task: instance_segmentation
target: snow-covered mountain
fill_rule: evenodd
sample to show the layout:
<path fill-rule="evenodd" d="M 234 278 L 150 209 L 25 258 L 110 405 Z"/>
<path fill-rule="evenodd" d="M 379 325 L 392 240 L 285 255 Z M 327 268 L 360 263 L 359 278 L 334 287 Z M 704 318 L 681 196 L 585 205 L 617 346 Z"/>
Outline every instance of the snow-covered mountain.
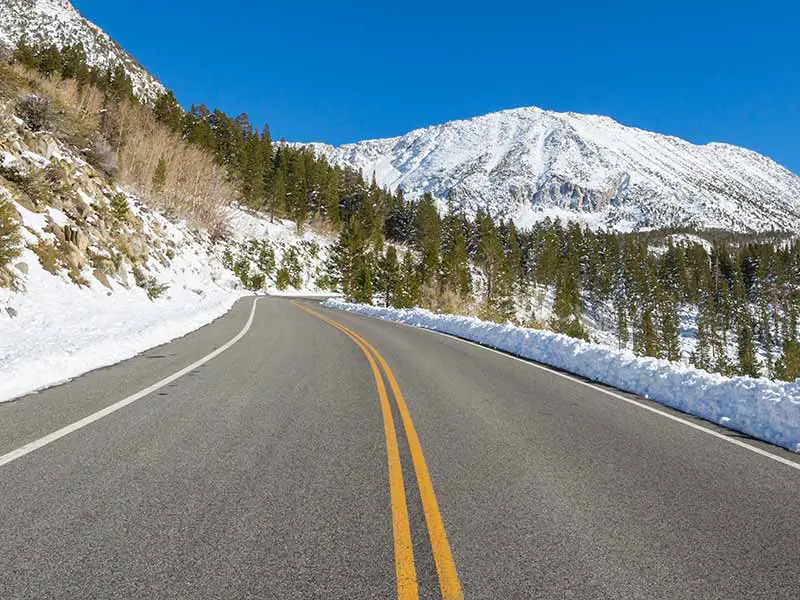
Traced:
<path fill-rule="evenodd" d="M 792 230 L 800 228 L 800 178 L 767 157 L 739 147 L 718 143 L 695 145 L 681 139 L 624 126 L 608 117 L 547 111 L 531 107 L 509 110 L 416 130 L 400 137 L 365 141 L 336 147 L 313 143 L 314 149 L 334 163 L 359 169 L 370 179 L 374 174 L 379 184 L 414 195 L 429 192 L 442 201 L 450 199 L 471 213 L 481 207 L 496 215 L 511 217 L 522 226 L 547 216 L 583 221 L 594 226 L 620 230 L 675 226 L 689 226 L 740 231 Z"/>
<path fill-rule="evenodd" d="M 133 82 L 134 90 L 139 97 L 146 101 L 152 100 L 164 91 L 164 86 L 101 29 L 80 15 L 68 0 L 0 0 L 0 45 L 14 48 L 22 37 L 32 44 L 54 44 L 59 47 L 80 42 L 85 48 L 90 65 L 105 68 L 122 64 Z"/>

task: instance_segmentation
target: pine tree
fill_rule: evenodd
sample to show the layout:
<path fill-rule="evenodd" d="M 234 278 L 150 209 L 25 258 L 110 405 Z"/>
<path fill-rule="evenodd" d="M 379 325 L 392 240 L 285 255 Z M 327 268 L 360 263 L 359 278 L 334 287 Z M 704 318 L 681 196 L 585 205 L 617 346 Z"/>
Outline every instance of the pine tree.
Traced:
<path fill-rule="evenodd" d="M 89 79 L 89 71 L 87 61 L 87 56 L 83 45 L 79 42 L 74 44 L 68 45 L 62 48 L 61 53 L 61 77 L 65 79 L 76 79 L 80 88 L 87 83 Z"/>
<path fill-rule="evenodd" d="M 287 200 L 287 181 L 286 181 L 288 166 L 287 162 L 284 157 L 285 153 L 284 149 L 278 148 L 273 159 L 274 165 L 274 174 L 272 178 L 272 187 L 267 194 L 267 204 L 269 211 L 271 222 L 274 222 L 275 216 L 284 214 L 286 210 Z"/>
<path fill-rule="evenodd" d="M 252 207 L 256 208 L 262 205 L 265 194 L 264 181 L 264 173 L 266 158 L 264 153 L 265 147 L 257 133 L 252 133 L 242 147 L 243 156 L 241 160 L 242 167 L 241 176 L 242 195 L 245 202 Z"/>
<path fill-rule="evenodd" d="M 641 330 L 642 332 L 642 352 L 645 356 L 654 357 L 658 357 L 659 353 L 659 346 L 658 339 L 653 322 L 652 312 L 650 308 L 645 308 L 642 312 Z"/>
<path fill-rule="evenodd" d="M 480 216 L 480 221 L 476 224 L 479 241 L 476 256 L 476 261 L 483 274 L 485 291 L 481 313 L 482 318 L 499 322 L 505 322 L 511 320 L 514 316 L 514 307 L 513 294 L 507 260 L 502 244 L 492 219 L 485 213 Z"/>
<path fill-rule="evenodd" d="M 181 130 L 183 118 L 183 112 L 172 91 L 168 91 L 158 96 L 154 104 L 153 111 L 156 119 L 169 127 L 172 131 L 177 132 Z"/>
<path fill-rule="evenodd" d="M 37 68 L 36 50 L 26 42 L 28 41 L 23 37 L 19 42 L 12 56 L 14 61 L 28 68 L 35 69 Z"/>
<path fill-rule="evenodd" d="M 322 185 L 320 203 L 322 212 L 329 223 L 335 227 L 339 225 L 340 221 L 339 197 L 340 177 L 338 169 L 335 169 L 330 172 Z"/>
<path fill-rule="evenodd" d="M 511 285 L 515 294 L 521 294 L 523 289 L 523 282 L 522 271 L 523 265 L 522 256 L 522 252 L 516 227 L 512 221 L 509 221 L 507 228 L 506 243 L 506 255 Z"/>
<path fill-rule="evenodd" d="M 373 293 L 372 280 L 372 265 L 371 261 L 362 259 L 358 264 L 355 276 L 355 285 L 352 294 L 352 298 L 354 302 L 366 304 L 372 304 Z"/>
<path fill-rule="evenodd" d="M 159 195 L 164 191 L 167 179 L 167 164 L 165 158 L 161 157 L 158 162 L 152 180 L 152 189 L 154 194 Z"/>
<path fill-rule="evenodd" d="M 46 77 L 52 77 L 53 75 L 60 74 L 61 68 L 61 53 L 55 45 L 44 46 L 39 48 L 36 54 L 36 61 L 38 70 Z"/>
<path fill-rule="evenodd" d="M 301 153 L 287 151 L 288 157 L 288 162 L 287 166 L 288 176 L 286 184 L 287 196 L 287 208 L 292 219 L 301 227 L 303 223 L 307 220 L 309 212 L 308 191 L 306 173 L 306 165 L 304 157 Z"/>
<path fill-rule="evenodd" d="M 581 324 L 582 304 L 577 279 L 573 269 L 565 268 L 559 272 L 556 281 L 555 295 L 553 309 L 555 316 L 553 326 L 556 331 L 581 339 L 586 339 L 586 333 Z"/>
<path fill-rule="evenodd" d="M 746 319 L 741 322 L 738 331 L 738 366 L 739 374 L 754 377 L 759 377 L 759 366 L 756 357 L 755 349 L 753 341 L 753 334 L 752 325 Z"/>
<path fill-rule="evenodd" d="M 692 357 L 692 361 L 695 366 L 701 369 L 707 370 L 711 369 L 709 324 L 709 298 L 706 296 L 702 298 L 698 307 L 698 314 L 696 322 L 697 328 L 696 347 Z"/>
<path fill-rule="evenodd" d="M 794 381 L 800 377 L 800 345 L 796 339 L 788 339 L 783 342 L 782 354 L 781 358 L 776 362 L 775 373 L 776 378 L 785 381 Z"/>
<path fill-rule="evenodd" d="M 351 218 L 342 228 L 337 243 L 332 249 L 328 262 L 327 269 L 329 280 L 350 300 L 365 302 L 372 302 L 372 283 L 373 269 L 371 253 L 366 242 L 360 222 L 355 218 Z"/>
<path fill-rule="evenodd" d="M 411 308 L 419 305 L 421 296 L 420 289 L 420 283 L 417 271 L 417 267 L 414 263 L 413 255 L 409 252 L 406 252 L 403 258 L 400 272 L 401 292 L 396 299 L 395 304 L 398 308 Z"/>
<path fill-rule="evenodd" d="M 393 245 L 388 245 L 384 253 L 378 262 L 377 291 L 382 294 L 383 302 L 385 306 L 392 306 L 395 304 L 399 286 L 400 273 L 396 250 Z"/>
<path fill-rule="evenodd" d="M 627 316 L 625 306 L 621 303 L 617 303 L 616 307 L 617 321 L 617 328 L 616 332 L 618 343 L 618 349 L 622 350 L 627 347 L 628 340 L 629 336 Z"/>
<path fill-rule="evenodd" d="M 453 214 L 452 207 L 449 207 L 448 213 L 443 221 L 441 267 L 440 282 L 442 289 L 451 290 L 463 299 L 471 294 L 471 276 L 469 268 L 469 259 L 466 248 L 466 240 L 461 216 Z"/>
<path fill-rule="evenodd" d="M 671 294 L 667 293 L 662 296 L 659 308 L 659 317 L 661 333 L 662 356 L 668 360 L 672 361 L 676 361 L 680 359 L 680 329 L 677 302 Z"/>
<path fill-rule="evenodd" d="M 421 283 L 426 284 L 431 283 L 438 272 L 440 259 L 441 237 L 441 227 L 440 218 L 433 197 L 429 194 L 425 194 L 417 206 L 415 221 L 416 237 L 415 244 L 420 253 L 421 258 L 419 267 Z"/>

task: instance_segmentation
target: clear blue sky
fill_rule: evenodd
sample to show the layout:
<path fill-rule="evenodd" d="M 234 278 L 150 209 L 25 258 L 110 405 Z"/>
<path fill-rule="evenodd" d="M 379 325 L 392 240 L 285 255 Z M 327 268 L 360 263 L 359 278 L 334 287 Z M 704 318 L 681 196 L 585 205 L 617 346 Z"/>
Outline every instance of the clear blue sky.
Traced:
<path fill-rule="evenodd" d="M 663 2 L 594 0 L 471 3 L 435 0 L 398 2 L 262 1 L 74 0 L 75 7 L 114 37 L 176 93 L 183 105 L 202 102 L 230 113 L 247 112 L 255 124 L 268 122 L 275 136 L 298 141 L 322 141 L 334 144 L 400 134 L 417 127 L 529 104 L 545 108 L 609 115 L 625 124 L 682 137 L 694 142 L 725 141 L 760 151 L 800 174 L 800 8 L 793 2 L 752 2 L 705 0 Z"/>

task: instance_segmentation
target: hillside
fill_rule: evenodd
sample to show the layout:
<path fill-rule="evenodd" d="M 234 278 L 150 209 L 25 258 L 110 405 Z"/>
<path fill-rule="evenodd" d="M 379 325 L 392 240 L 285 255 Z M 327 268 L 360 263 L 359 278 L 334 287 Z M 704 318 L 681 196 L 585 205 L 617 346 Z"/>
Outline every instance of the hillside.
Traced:
<path fill-rule="evenodd" d="M 168 172 L 163 189 L 155 191 L 138 184 L 131 168 L 137 154 L 130 146 L 139 136 L 135 128 L 146 128 L 151 141 L 159 136 L 165 144 L 169 136 L 141 116 L 126 135 L 132 140 L 113 155 L 83 152 L 93 119 L 73 107 L 70 82 L 39 80 L 31 73 L 0 63 L 0 373 L 0 402 L 129 357 L 197 329 L 227 312 L 237 299 L 256 291 L 276 293 L 314 293 L 328 249 L 329 241 L 309 231 L 299 236 L 294 223 L 278 219 L 270 221 L 229 201 L 222 203 L 208 195 L 192 193 L 182 202 L 177 191 L 184 186 Z M 180 157 L 183 142 L 172 140 L 171 153 Z M 190 157 L 202 163 L 204 156 L 196 151 Z"/>
<path fill-rule="evenodd" d="M 1 0 L 0 5 L 0 45 L 12 49 L 23 39 L 32 44 L 54 44 L 59 48 L 78 43 L 82 44 L 86 52 L 88 64 L 93 68 L 112 69 L 121 64 L 130 78 L 137 96 L 146 101 L 152 101 L 165 90 L 164 86 L 106 33 L 81 15 L 67 0 Z"/>
<path fill-rule="evenodd" d="M 403 188 L 410 197 L 429 192 L 440 201 L 450 199 L 473 215 L 481 207 L 495 216 L 510 217 L 522 227 L 548 216 L 582 221 L 591 226 L 623 231 L 647 228 L 686 227 L 740 231 L 796 230 L 800 223 L 800 178 L 768 158 L 737 146 L 715 143 L 698 146 L 678 138 L 626 127 L 608 117 L 547 111 L 532 107 L 505 111 L 415 130 L 400 137 L 365 141 L 338 147 L 314 144 L 315 151 L 328 157 L 334 164 L 353 167 L 393 190 Z"/>

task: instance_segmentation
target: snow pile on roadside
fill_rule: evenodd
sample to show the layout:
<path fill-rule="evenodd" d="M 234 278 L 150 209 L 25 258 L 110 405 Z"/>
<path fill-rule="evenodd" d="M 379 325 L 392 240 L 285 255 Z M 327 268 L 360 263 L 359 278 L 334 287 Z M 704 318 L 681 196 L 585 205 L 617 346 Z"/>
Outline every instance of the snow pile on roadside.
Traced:
<path fill-rule="evenodd" d="M 86 277 L 89 285 L 77 286 L 64 274 L 54 275 L 44 269 L 33 252 L 26 248 L 15 263 L 26 266 L 27 274 L 20 273 L 25 289 L 18 291 L 0 288 L 0 402 L 65 381 L 97 368 L 113 364 L 198 329 L 227 312 L 236 300 L 245 293 L 232 273 L 223 267 L 207 243 L 198 239 L 184 226 L 171 223 L 159 215 L 152 213 L 145 217 L 150 223 L 159 222 L 163 239 L 174 241 L 176 253 L 166 266 L 152 259 L 146 267 L 164 287 L 163 295 L 151 300 L 146 290 L 134 285 L 124 286 L 109 277 L 108 288 L 93 277 Z M 34 215 L 28 212 L 28 223 L 32 225 Z"/>
<path fill-rule="evenodd" d="M 487 322 L 470 317 L 436 314 L 423 309 L 395 309 L 353 304 L 334 299 L 325 301 L 324 306 L 447 333 L 567 371 L 624 390 L 638 394 L 665 405 L 800 453 L 800 380 L 790 383 L 744 377 L 727 377 L 709 373 L 683 364 L 650 358 L 635 357 L 630 351 L 620 351 L 549 332 Z"/>

